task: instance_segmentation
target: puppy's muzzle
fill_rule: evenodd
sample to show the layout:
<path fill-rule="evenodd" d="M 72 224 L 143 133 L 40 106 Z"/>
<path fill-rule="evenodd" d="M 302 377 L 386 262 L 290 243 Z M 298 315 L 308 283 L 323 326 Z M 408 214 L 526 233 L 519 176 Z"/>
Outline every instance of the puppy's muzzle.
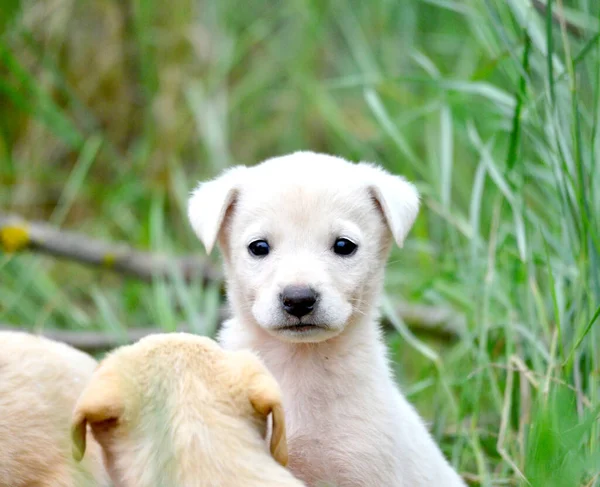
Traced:
<path fill-rule="evenodd" d="M 283 309 L 289 314 L 298 318 L 300 318 L 308 314 L 313 310 L 318 299 L 318 293 L 308 286 L 302 285 L 289 285 L 284 288 L 280 296 Z"/>

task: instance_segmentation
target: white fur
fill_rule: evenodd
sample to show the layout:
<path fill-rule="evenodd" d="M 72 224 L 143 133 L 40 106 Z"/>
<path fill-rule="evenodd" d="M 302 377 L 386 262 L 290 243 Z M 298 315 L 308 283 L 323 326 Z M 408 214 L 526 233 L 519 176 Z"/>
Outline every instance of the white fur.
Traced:
<path fill-rule="evenodd" d="M 282 386 L 288 431 L 291 471 L 313 487 L 325 483 L 339 487 L 465 486 L 441 453 L 419 416 L 400 392 L 393 379 L 378 325 L 377 302 L 382 286 L 385 263 L 393 240 L 401 246 L 417 215 L 420 200 L 415 187 L 403 179 L 368 163 L 352 164 L 340 158 L 306 151 L 268 160 L 252 168 L 234 168 L 218 179 L 199 185 L 189 201 L 189 219 L 208 252 L 218 238 L 224 259 L 229 299 L 235 317 L 225 323 L 218 339 L 228 349 L 250 349 L 258 353 Z M 281 306 L 280 293 L 286 285 L 308 285 L 320 294 L 314 310 L 300 319 L 287 314 Z M 333 242 L 343 236 L 359 245 L 354 255 L 343 257 L 332 252 Z M 271 250 L 266 257 L 250 255 L 247 244 L 258 239 L 268 240 Z M 290 329 L 295 324 L 316 326 Z"/>

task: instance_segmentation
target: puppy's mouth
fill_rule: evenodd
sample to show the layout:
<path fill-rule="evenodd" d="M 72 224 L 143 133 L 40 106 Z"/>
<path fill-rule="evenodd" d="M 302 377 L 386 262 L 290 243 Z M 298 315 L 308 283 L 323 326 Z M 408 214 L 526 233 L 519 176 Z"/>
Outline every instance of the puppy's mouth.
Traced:
<path fill-rule="evenodd" d="M 295 333 L 308 333 L 326 329 L 329 327 L 320 324 L 316 324 L 304 323 L 300 322 L 293 324 L 289 325 L 279 326 L 275 329 L 278 331 L 283 331 Z"/>
<path fill-rule="evenodd" d="M 293 320 L 288 318 L 275 325 L 267 328 L 270 333 L 281 340 L 293 343 L 314 343 L 326 340 L 340 332 L 330 325 L 325 323 L 314 322 L 298 320 Z"/>

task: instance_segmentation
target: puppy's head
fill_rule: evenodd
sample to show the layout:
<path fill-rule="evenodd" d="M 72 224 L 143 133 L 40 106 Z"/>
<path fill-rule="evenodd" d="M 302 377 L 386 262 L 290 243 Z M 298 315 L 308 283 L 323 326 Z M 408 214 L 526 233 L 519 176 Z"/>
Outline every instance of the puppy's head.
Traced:
<path fill-rule="evenodd" d="M 188 216 L 194 230 L 209 253 L 218 241 L 225 260 L 229 297 L 236 313 L 283 340 L 294 342 L 317 342 L 336 336 L 351 322 L 367 313 L 382 280 L 382 273 L 392 239 L 401 247 L 417 215 L 419 198 L 416 188 L 401 177 L 392 175 L 378 167 L 367 163 L 353 164 L 337 157 L 307 152 L 300 152 L 268 160 L 252 168 L 241 166 L 232 168 L 216 179 L 199 185 L 189 200 Z"/>
<path fill-rule="evenodd" d="M 287 464 L 287 447 L 284 418 L 280 390 L 276 382 L 256 356 L 248 352 L 231 352 L 223 350 L 212 339 L 181 333 L 151 335 L 132 345 L 118 349 L 103 360 L 76 404 L 72 419 L 73 456 L 80 461 L 86 449 L 86 429 L 89 424 L 96 439 L 102 446 L 106 467 L 116 487 L 138 487 L 154 485 L 198 485 L 191 480 L 205 477 L 219 479 L 227 469 L 246 454 L 244 448 L 264 448 L 267 416 L 272 416 L 271 454 L 282 465 Z"/>

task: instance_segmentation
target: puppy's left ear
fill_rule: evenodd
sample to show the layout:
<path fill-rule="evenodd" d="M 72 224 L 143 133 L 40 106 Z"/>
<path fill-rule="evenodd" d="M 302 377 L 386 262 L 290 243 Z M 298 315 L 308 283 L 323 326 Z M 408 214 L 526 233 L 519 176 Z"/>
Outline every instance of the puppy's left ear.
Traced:
<path fill-rule="evenodd" d="M 398 246 L 402 248 L 406 237 L 411 229 L 419 211 L 420 201 L 419 194 L 415 186 L 402 177 L 390 174 L 375 166 L 369 165 L 374 172 L 369 185 L 368 189 L 381 208 L 387 224 Z"/>
<path fill-rule="evenodd" d="M 228 210 L 235 202 L 241 180 L 241 173 L 247 169 L 243 166 L 237 166 L 229 169 L 216 179 L 200 183 L 193 191 L 188 202 L 188 218 L 194 231 L 204 246 L 208 255 L 212 251 L 224 221 L 225 216 Z"/>
<path fill-rule="evenodd" d="M 284 466 L 287 466 L 288 460 L 288 455 L 286 429 L 285 418 L 279 386 L 274 378 L 268 372 L 261 372 L 255 376 L 250 387 L 250 401 L 255 410 L 260 414 L 266 417 L 271 412 L 272 420 L 272 432 L 270 446 L 271 453 L 277 462 Z"/>

